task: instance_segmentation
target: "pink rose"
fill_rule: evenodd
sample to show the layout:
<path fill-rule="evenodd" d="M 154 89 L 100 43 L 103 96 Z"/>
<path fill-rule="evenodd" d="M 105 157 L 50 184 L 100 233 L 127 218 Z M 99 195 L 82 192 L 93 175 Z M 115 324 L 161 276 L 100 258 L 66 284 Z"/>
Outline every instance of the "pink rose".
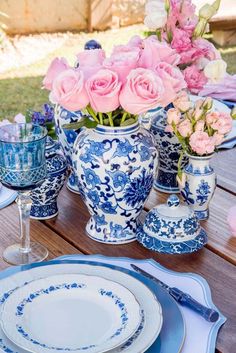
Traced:
<path fill-rule="evenodd" d="M 120 96 L 120 102 L 123 108 L 127 111 L 132 114 L 141 114 L 149 110 L 158 106 L 162 106 L 162 100 L 164 92 L 164 87 L 161 79 L 151 70 L 140 68 L 131 71 L 127 78 L 126 83 L 122 89 Z"/>
<path fill-rule="evenodd" d="M 191 40 L 188 34 L 188 33 L 183 30 L 176 28 L 175 29 L 173 33 L 173 38 L 171 42 L 171 47 L 175 49 L 176 49 L 177 53 L 187 52 L 187 51 L 191 49 Z"/>
<path fill-rule="evenodd" d="M 175 108 L 170 108 L 172 109 L 168 109 L 167 114 L 167 122 L 170 126 L 173 122 L 176 126 L 180 121 L 181 117 L 181 114 L 179 110 Z"/>
<path fill-rule="evenodd" d="M 199 70 L 196 66 L 197 65 L 193 65 L 189 67 L 188 67 L 183 71 L 185 79 L 187 83 L 189 89 L 192 93 L 196 93 L 197 94 L 203 87 L 207 82 L 208 81 L 203 72 Z"/>
<path fill-rule="evenodd" d="M 164 105 L 166 106 L 172 102 L 176 99 L 178 93 L 184 88 L 186 88 L 186 83 L 184 79 L 184 77 L 181 71 L 177 68 L 169 64 L 164 62 L 159 62 L 155 68 L 155 70 L 160 78 L 162 79 L 164 86 L 165 90 L 163 98 Z"/>
<path fill-rule="evenodd" d="M 230 208 L 228 212 L 227 219 L 228 224 L 231 232 L 233 236 L 236 236 L 236 206 L 234 206 Z"/>
<path fill-rule="evenodd" d="M 101 69 L 94 75 L 89 78 L 86 83 L 86 87 L 91 107 L 97 112 L 106 113 L 110 112 L 118 108 L 120 104 L 119 101 L 119 95 L 121 87 L 121 82 L 119 82 L 118 75 L 117 73 L 107 69 Z"/>
<path fill-rule="evenodd" d="M 206 132 L 198 131 L 196 132 L 194 132 L 190 137 L 189 143 L 192 150 L 199 155 L 210 154 L 214 152 L 215 148 L 215 146 L 214 139 L 207 134 Z"/>
<path fill-rule="evenodd" d="M 187 119 L 184 119 L 178 126 L 178 130 L 182 137 L 186 138 L 187 137 L 191 135 L 189 134 L 191 134 L 193 130 L 191 122 Z"/>
<path fill-rule="evenodd" d="M 231 116 L 225 113 L 218 113 L 218 119 L 215 121 L 210 125 L 212 129 L 216 130 L 219 134 L 225 135 L 229 133 L 231 130 L 233 125 Z"/>
<path fill-rule="evenodd" d="M 195 129 L 196 132 L 202 131 L 203 133 L 205 126 L 205 122 L 202 120 L 201 120 L 197 121 L 197 122 L 194 129 Z"/>
<path fill-rule="evenodd" d="M 68 69 L 69 67 L 69 66 L 65 58 L 55 58 L 51 63 L 47 71 L 46 75 L 43 80 L 43 87 L 48 90 L 52 90 L 52 87 L 54 79 L 62 72 Z"/>
<path fill-rule="evenodd" d="M 84 51 L 77 54 L 77 60 L 79 67 L 84 73 L 84 75 L 86 79 L 93 75 L 99 70 L 102 68 L 103 61 L 105 60 L 105 51 L 101 49 L 96 49 L 92 50 L 84 50 Z"/>
<path fill-rule="evenodd" d="M 136 47 L 141 49 L 142 48 L 142 44 L 143 40 L 140 36 L 136 35 L 134 36 L 129 40 L 128 45 L 131 47 Z"/>
<path fill-rule="evenodd" d="M 104 67 L 113 71 L 117 72 L 118 75 L 121 82 L 123 83 L 125 82 L 128 75 L 131 70 L 137 68 L 137 64 L 139 59 L 140 49 L 136 48 L 132 48 L 127 45 L 128 46 L 122 45 L 114 47 L 114 48 L 113 52 L 110 58 L 104 60 L 103 65 Z"/>
<path fill-rule="evenodd" d="M 185 112 L 188 111 L 191 106 L 191 103 L 188 96 L 187 92 L 183 91 L 182 91 L 178 94 L 177 98 L 173 101 L 174 107 L 179 109 L 181 112 Z"/>
<path fill-rule="evenodd" d="M 170 48 L 170 47 L 167 43 L 158 41 L 158 39 L 154 36 L 149 36 L 149 37 L 143 40 L 143 50 L 141 51 L 141 55 L 139 61 L 139 66 L 145 68 L 151 68 L 155 67 L 158 63 L 162 61 L 168 63 L 172 65 L 177 65 L 179 62 L 180 58 L 179 56 L 174 49 Z"/>
<path fill-rule="evenodd" d="M 75 111 L 80 110 L 86 107 L 89 103 L 89 99 L 86 91 L 84 85 L 84 76 L 82 70 L 68 69 L 59 74 L 55 80 L 53 81 L 53 85 L 52 90 L 50 96 L 51 102 L 59 104 L 69 111 Z"/>
<path fill-rule="evenodd" d="M 202 108 L 196 107 L 194 111 L 193 110 L 193 114 L 195 121 L 199 120 L 203 116 L 204 110 Z"/>
<path fill-rule="evenodd" d="M 206 115 L 206 123 L 210 126 L 214 123 L 216 123 L 217 122 L 219 118 L 219 113 L 215 111 L 213 112 L 211 112 Z"/>

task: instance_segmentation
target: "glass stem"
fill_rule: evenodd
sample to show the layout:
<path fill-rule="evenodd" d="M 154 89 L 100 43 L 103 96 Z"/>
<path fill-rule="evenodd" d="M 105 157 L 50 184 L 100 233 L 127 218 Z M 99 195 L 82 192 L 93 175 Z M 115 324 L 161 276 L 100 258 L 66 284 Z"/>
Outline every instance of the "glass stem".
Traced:
<path fill-rule="evenodd" d="M 19 192 L 19 194 L 17 200 L 17 204 L 19 209 L 20 223 L 20 232 L 21 246 L 20 251 L 23 253 L 28 253 L 31 251 L 30 244 L 30 214 L 32 203 L 31 199 L 30 198 L 30 192 Z"/>

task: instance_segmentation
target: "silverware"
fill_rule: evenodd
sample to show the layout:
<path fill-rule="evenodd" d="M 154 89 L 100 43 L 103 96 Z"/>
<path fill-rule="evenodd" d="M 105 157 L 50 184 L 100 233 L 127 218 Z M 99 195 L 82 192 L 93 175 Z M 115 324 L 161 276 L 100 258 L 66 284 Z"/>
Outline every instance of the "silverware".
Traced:
<path fill-rule="evenodd" d="M 215 310 L 207 307 L 203 305 L 197 301 L 188 294 L 175 287 L 171 287 L 166 284 L 160 280 L 139 267 L 131 263 L 131 267 L 137 272 L 152 280 L 163 288 L 180 304 L 189 308 L 193 310 L 203 317 L 206 321 L 212 322 L 216 322 L 217 321 L 219 317 L 219 313 Z"/>

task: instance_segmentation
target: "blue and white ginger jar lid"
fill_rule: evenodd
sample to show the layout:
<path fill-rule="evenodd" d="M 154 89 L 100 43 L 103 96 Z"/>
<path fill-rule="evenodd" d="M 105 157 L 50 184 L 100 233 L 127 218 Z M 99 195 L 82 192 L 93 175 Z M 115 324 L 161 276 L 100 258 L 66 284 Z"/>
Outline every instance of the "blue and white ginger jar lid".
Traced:
<path fill-rule="evenodd" d="M 164 253 L 175 254 L 190 253 L 199 250 L 207 241 L 207 236 L 205 231 L 201 228 L 200 224 L 195 215 L 193 210 L 191 210 L 188 206 L 180 204 L 179 198 L 175 195 L 171 195 L 168 199 L 166 204 L 159 205 L 150 210 L 147 215 L 143 226 L 140 227 L 138 231 L 137 238 L 144 246 L 152 250 Z"/>

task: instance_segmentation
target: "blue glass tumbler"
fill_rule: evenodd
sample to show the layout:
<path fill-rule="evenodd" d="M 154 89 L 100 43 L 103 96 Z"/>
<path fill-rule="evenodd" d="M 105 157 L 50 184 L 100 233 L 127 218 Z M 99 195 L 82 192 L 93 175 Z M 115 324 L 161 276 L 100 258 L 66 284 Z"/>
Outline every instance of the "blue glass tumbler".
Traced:
<path fill-rule="evenodd" d="M 40 244 L 34 242 L 30 242 L 30 213 L 32 202 L 30 196 L 31 190 L 39 186 L 44 180 L 47 174 L 45 152 L 47 130 L 42 126 L 30 124 L 11 124 L 0 127 L 0 180 L 5 187 L 18 191 L 18 195 L 17 202 L 19 210 L 20 220 L 20 235 L 21 243 L 10 246 L 3 252 L 3 259 L 7 262 L 13 265 L 19 265 L 42 261 L 48 256 L 48 252 L 46 248 Z"/>

